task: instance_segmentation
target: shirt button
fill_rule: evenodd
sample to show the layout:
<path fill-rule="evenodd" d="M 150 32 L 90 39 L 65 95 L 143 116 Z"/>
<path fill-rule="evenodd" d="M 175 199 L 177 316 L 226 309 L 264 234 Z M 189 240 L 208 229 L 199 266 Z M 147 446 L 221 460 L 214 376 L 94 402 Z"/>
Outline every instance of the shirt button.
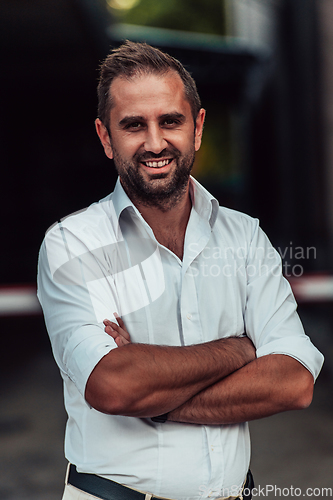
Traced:
<path fill-rule="evenodd" d="M 187 319 L 191 320 L 192 318 L 192 316 L 189 312 L 187 315 Z"/>

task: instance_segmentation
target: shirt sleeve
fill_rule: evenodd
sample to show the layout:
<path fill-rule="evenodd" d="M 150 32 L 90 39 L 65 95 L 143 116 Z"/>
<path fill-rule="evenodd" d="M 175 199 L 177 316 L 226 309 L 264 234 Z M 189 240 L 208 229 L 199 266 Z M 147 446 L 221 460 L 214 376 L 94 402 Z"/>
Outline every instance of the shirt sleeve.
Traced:
<path fill-rule="evenodd" d="M 323 356 L 306 335 L 297 312 L 297 305 L 289 283 L 283 276 L 282 271 L 281 257 L 271 244 L 264 232 L 260 228 L 257 220 L 256 225 L 248 251 L 246 267 L 247 275 L 247 298 L 245 314 L 245 322 L 247 334 L 252 340 L 257 350 L 257 357 L 273 354 L 281 354 L 288 355 L 296 359 L 308 369 L 316 380 L 324 360 Z"/>
<path fill-rule="evenodd" d="M 117 306 L 111 280 L 104 271 L 102 261 L 95 252 L 89 252 L 78 238 L 65 231 L 58 224 L 46 236 L 40 250 L 38 265 L 38 288 L 37 295 L 43 310 L 46 325 L 50 339 L 55 359 L 62 373 L 67 375 L 74 383 L 83 397 L 86 383 L 92 371 L 100 359 L 116 347 L 114 340 L 104 332 L 103 318 L 112 319 Z"/>

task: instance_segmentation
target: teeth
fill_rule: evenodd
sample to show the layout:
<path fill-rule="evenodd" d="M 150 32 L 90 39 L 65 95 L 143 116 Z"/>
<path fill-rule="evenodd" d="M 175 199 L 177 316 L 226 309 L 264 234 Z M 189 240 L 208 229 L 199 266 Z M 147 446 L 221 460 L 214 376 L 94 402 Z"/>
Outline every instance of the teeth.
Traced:
<path fill-rule="evenodd" d="M 145 162 L 146 166 L 153 168 L 159 168 L 164 166 L 168 164 L 173 160 L 169 159 L 168 160 L 158 161 L 151 161 Z"/>

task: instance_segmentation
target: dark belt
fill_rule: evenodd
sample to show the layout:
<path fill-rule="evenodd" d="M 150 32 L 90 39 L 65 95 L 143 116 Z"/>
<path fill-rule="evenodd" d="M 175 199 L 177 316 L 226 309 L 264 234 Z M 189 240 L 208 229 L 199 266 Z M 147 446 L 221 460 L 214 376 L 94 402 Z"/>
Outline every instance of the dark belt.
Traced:
<path fill-rule="evenodd" d="M 105 500 L 145 500 L 145 494 L 134 490 L 111 480 L 93 474 L 83 473 L 78 473 L 75 466 L 71 464 L 69 469 L 68 482 L 71 485 L 87 493 Z M 249 493 L 252 489 L 254 485 L 251 472 L 249 470 L 244 488 L 244 493 Z M 243 496 L 244 500 L 251 500 L 252 494 Z M 154 500 L 155 496 L 151 498 Z"/>

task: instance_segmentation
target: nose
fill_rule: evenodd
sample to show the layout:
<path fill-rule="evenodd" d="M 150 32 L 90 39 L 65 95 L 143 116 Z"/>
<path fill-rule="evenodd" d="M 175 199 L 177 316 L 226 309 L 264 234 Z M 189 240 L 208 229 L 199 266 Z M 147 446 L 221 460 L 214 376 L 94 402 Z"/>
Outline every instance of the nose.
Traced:
<path fill-rule="evenodd" d="M 161 130 L 159 126 L 154 124 L 148 127 L 144 145 L 145 150 L 152 152 L 156 154 L 160 153 L 166 147 L 167 143 L 163 135 L 163 131 Z"/>

